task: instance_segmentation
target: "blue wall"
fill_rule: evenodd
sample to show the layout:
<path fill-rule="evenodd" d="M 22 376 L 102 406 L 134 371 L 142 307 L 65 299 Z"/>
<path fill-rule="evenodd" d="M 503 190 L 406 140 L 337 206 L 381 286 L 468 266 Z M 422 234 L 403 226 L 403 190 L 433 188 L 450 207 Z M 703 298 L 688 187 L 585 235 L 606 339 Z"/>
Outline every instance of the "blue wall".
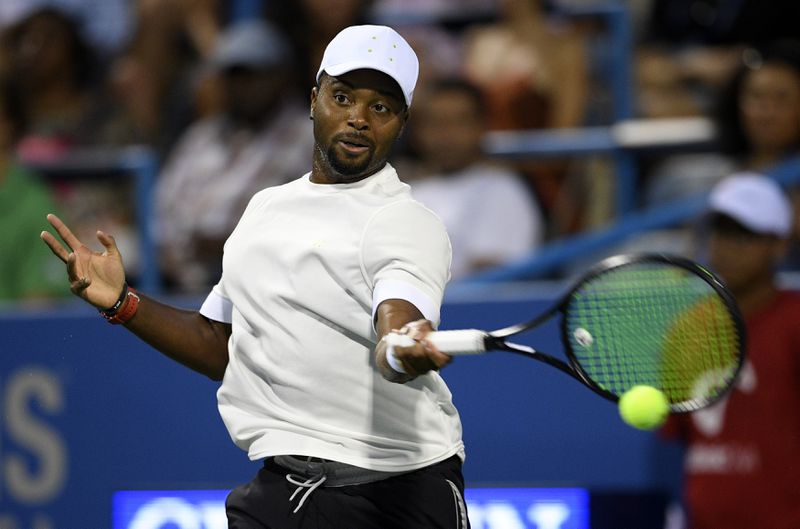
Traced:
<path fill-rule="evenodd" d="M 0 317 L 0 406 L 4 410 L 0 431 L 0 527 L 19 529 L 98 529 L 110 526 L 112 493 L 117 490 L 227 488 L 250 479 L 258 467 L 232 444 L 216 411 L 215 394 L 217 384 L 166 359 L 121 328 L 109 325 L 82 305 L 54 313 Z M 504 485 L 549 486 L 581 486 L 596 491 L 651 491 L 667 488 L 675 472 L 669 455 L 652 434 L 635 431 L 620 422 L 614 405 L 599 398 L 578 383 L 543 364 L 502 352 L 479 357 L 459 358 L 443 371 L 462 415 L 467 451 L 465 470 L 468 486 Z M 522 297 L 513 301 L 446 303 L 442 316 L 447 328 L 474 327 L 491 328 L 517 322 L 544 308 L 546 300 Z M 546 351 L 560 352 L 555 326 L 532 332 L 530 343 Z"/>

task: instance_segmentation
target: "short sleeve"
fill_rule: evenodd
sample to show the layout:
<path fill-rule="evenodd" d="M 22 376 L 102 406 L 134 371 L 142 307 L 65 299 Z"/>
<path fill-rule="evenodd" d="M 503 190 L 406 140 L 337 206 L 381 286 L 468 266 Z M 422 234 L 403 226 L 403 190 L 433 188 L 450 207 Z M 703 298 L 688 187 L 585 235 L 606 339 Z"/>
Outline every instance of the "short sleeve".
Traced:
<path fill-rule="evenodd" d="M 448 280 L 451 257 L 451 245 L 444 226 L 438 217 L 419 203 L 412 200 L 404 200 L 385 207 L 378 211 L 367 224 L 363 235 L 361 247 L 362 271 L 367 282 L 373 292 L 373 314 L 380 302 L 392 298 L 403 299 L 415 305 L 425 317 L 438 324 L 440 309 L 445 286 Z"/>
<path fill-rule="evenodd" d="M 215 285 L 203 303 L 199 312 L 204 316 L 212 320 L 228 324 L 232 323 L 233 304 L 225 293 L 223 284 L 221 282 Z"/>

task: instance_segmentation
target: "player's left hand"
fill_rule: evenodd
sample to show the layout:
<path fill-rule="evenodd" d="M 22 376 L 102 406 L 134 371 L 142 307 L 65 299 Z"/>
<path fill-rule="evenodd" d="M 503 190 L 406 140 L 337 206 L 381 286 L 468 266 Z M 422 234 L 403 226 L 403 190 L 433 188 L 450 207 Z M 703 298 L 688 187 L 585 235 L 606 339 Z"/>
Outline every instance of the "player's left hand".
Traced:
<path fill-rule="evenodd" d="M 72 293 L 101 309 L 106 309 L 114 305 L 124 287 L 125 273 L 122 258 L 113 237 L 101 231 L 97 231 L 97 238 L 104 247 L 105 252 L 94 252 L 81 242 L 66 225 L 56 215 L 50 214 L 46 218 L 64 242 L 60 243 L 48 230 L 41 233 L 41 238 L 58 258 L 66 264 L 68 278 Z"/>

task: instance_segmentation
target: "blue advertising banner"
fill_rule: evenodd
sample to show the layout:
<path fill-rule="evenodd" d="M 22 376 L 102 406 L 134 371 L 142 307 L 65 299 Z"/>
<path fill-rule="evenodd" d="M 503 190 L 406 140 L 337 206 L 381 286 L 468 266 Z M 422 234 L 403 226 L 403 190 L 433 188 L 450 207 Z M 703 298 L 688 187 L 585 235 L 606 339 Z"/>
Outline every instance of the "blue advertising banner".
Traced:
<path fill-rule="evenodd" d="M 479 488 L 473 489 L 467 488 L 465 495 L 472 529 L 589 529 L 589 494 L 585 489 L 571 488 Z M 113 494 L 113 524 L 111 529 L 227 529 L 224 506 L 228 490 L 122 491 Z"/>

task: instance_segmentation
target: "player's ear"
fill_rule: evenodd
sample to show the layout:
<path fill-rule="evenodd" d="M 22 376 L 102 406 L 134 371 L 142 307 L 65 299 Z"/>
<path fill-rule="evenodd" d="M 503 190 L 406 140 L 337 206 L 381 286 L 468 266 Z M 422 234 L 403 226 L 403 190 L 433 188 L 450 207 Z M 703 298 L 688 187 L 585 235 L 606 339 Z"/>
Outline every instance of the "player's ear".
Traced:
<path fill-rule="evenodd" d="M 314 120 L 314 115 L 318 94 L 318 87 L 314 86 L 316 87 L 312 87 L 310 97 L 310 112 L 309 119 Z"/>

